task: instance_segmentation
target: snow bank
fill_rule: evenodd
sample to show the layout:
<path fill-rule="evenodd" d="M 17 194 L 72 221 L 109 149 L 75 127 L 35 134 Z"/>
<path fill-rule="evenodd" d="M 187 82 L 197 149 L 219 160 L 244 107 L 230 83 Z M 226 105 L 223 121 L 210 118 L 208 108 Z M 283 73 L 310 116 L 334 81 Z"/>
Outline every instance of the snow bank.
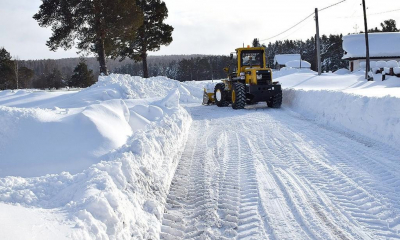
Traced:
<path fill-rule="evenodd" d="M 180 105 L 180 100 L 202 102 L 187 89 L 196 88 L 165 78 L 144 79 L 119 75 L 112 75 L 100 79 L 99 83 L 78 93 L 57 99 L 52 98 L 39 104 L 54 107 L 49 109 L 41 108 L 24 109 L 4 106 L 0 107 L 0 120 L 3 127 L 0 131 L 1 163 L 2 176 L 17 175 L 0 178 L 0 207 L 8 209 L 8 214 L 15 205 L 22 207 L 22 211 L 39 219 L 24 228 L 32 238 L 43 238 L 40 232 L 34 231 L 34 223 L 47 223 L 46 219 L 52 219 L 59 232 L 51 239 L 62 239 L 68 237 L 74 239 L 158 239 L 160 230 L 162 211 L 170 184 L 188 135 L 191 119 L 188 113 Z M 11 236 L 17 227 L 13 229 L 1 229 L 0 237 Z M 7 220 L 14 226 L 18 226 L 18 218 L 8 215 Z M 86 161 L 84 153 L 95 156 L 94 162 Z M 13 163 L 8 160 L 3 161 L 5 155 L 16 156 Z M 37 176 L 32 178 L 20 177 L 31 174 Z M 3 152 L 14 145 L 14 151 Z M 39 214 L 35 213 L 39 209 L 47 209 Z M 36 164 L 42 165 L 28 172 Z"/>
<path fill-rule="evenodd" d="M 377 141 L 381 141 L 394 147 L 399 148 L 400 138 L 400 99 L 393 97 L 368 97 L 345 93 L 337 91 L 331 91 L 323 90 L 317 91 L 313 90 L 311 91 L 288 89 L 284 89 L 284 104 L 289 107 L 307 117 L 329 126 L 334 126 L 361 134 Z"/>
<path fill-rule="evenodd" d="M 98 82 L 89 88 L 84 89 L 80 91 L 58 91 L 54 92 L 31 90 L 0 91 L 0 105 L 13 107 L 28 108 L 48 108 L 52 109 L 56 107 L 61 108 L 79 108 L 109 100 L 116 99 L 139 99 L 160 98 L 164 97 L 172 90 L 178 88 L 180 92 L 180 97 L 182 102 L 197 102 L 202 100 L 202 91 L 198 96 L 196 91 L 192 91 L 192 85 L 169 79 L 166 77 L 153 77 L 147 79 L 135 76 L 112 74 L 108 76 L 100 77 Z"/>
<path fill-rule="evenodd" d="M 281 83 L 284 90 L 283 96 L 284 106 L 288 107 L 320 123 L 330 126 L 335 126 L 346 131 L 354 132 L 393 146 L 399 149 L 400 143 L 400 83 L 399 78 L 387 76 L 387 80 L 383 81 L 365 81 L 363 72 L 342 75 L 332 74 L 323 74 L 321 75 L 304 73 L 300 74 L 287 75 L 277 79 Z M 381 75 L 379 74 L 374 78 L 380 80 Z"/>
<path fill-rule="evenodd" d="M 94 163 L 98 162 L 101 157 L 112 150 L 121 147 L 132 133 L 129 123 L 129 111 L 124 101 L 120 100 L 111 100 L 89 106 L 81 110 L 61 109 L 57 108 L 53 110 L 47 109 L 21 109 L 0 106 L 0 128 L 0 167 L 0 177 L 11 176 L 33 177 L 65 171 L 72 173 L 77 173 L 87 168 Z"/>

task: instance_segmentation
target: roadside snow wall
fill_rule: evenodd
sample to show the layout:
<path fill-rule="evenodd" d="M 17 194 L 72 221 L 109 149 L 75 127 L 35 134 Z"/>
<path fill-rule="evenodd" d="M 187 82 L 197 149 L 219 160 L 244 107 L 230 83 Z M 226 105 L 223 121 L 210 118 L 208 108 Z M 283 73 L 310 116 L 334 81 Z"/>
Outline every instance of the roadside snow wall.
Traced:
<path fill-rule="evenodd" d="M 76 173 L 65 171 L 61 173 L 44 175 L 28 178 L 13 176 L 0 178 L 0 202 L 11 205 L 22 205 L 27 212 L 31 209 L 41 209 L 66 215 L 66 220 L 59 223 L 74 226 L 66 236 L 61 236 L 57 239 L 69 238 L 76 239 L 158 239 L 161 228 L 162 213 L 172 179 L 186 142 L 192 120 L 189 114 L 179 103 L 180 101 L 189 102 L 195 99 L 186 88 L 176 81 L 162 77 L 150 79 L 135 78 L 124 75 L 113 75 L 100 79 L 99 83 L 72 96 L 61 103 L 66 106 L 87 106 L 96 121 L 108 121 L 105 117 L 110 115 L 102 106 L 106 104 L 116 111 L 115 103 L 123 102 L 128 110 L 115 124 L 129 120 L 133 132 L 127 136 L 124 144 L 104 155 L 100 161 Z M 3 113 L 18 118 L 25 114 L 23 110 L 3 108 Z M 49 110 L 40 110 L 41 116 L 47 116 Z M 133 98 L 143 99 L 142 104 L 137 104 Z M 139 125 L 144 125 L 136 130 L 132 128 Z M 58 159 L 58 154 L 53 154 L 54 159 Z M 85 98 L 84 104 L 78 102 Z M 79 121 L 71 121 L 79 125 Z M 9 221 L 15 219 L 10 216 Z M 109 126 L 105 129 L 114 129 Z M 85 141 L 89 138 L 79 139 Z M 27 119 L 32 119 L 30 114 Z M 18 226 L 17 221 L 13 225 Z"/>
<path fill-rule="evenodd" d="M 374 140 L 388 144 L 396 148 L 400 148 L 400 98 L 392 97 L 369 97 L 345 93 L 339 91 L 319 90 L 306 90 L 285 89 L 283 103 L 286 106 L 308 118 L 313 119 L 320 123 L 337 127 L 343 128 L 347 131 L 355 132 L 368 137 Z"/>

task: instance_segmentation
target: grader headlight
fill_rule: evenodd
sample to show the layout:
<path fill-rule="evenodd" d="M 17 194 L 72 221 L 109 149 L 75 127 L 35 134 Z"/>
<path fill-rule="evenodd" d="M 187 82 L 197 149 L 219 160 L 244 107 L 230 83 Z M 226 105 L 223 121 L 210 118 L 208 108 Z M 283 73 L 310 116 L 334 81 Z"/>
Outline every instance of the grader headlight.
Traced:
<path fill-rule="evenodd" d="M 257 80 L 261 80 L 262 79 L 262 75 L 260 74 L 259 76 L 257 73 Z"/>
<path fill-rule="evenodd" d="M 243 72 L 240 73 L 240 78 L 241 80 L 245 80 L 245 73 Z"/>

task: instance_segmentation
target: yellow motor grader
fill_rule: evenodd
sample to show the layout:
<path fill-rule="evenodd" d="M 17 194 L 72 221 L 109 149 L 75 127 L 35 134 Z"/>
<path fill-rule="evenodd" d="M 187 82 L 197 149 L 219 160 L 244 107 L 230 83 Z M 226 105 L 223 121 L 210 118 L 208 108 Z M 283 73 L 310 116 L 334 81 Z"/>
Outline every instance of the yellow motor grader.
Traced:
<path fill-rule="evenodd" d="M 265 48 L 261 47 L 249 47 L 245 48 L 240 48 L 236 49 L 236 61 L 233 61 L 234 57 L 232 52 L 230 56 L 233 64 L 223 70 L 228 73 L 228 78 L 224 80 L 220 83 L 216 84 L 213 93 L 206 89 L 205 89 L 203 101 L 207 101 L 207 104 L 214 103 L 219 107 L 225 107 L 231 105 L 233 109 L 243 109 L 246 104 L 253 104 L 265 101 L 270 108 L 280 108 L 282 103 L 282 92 L 281 85 L 277 82 L 272 82 L 272 70 L 266 66 L 266 61 Z"/>

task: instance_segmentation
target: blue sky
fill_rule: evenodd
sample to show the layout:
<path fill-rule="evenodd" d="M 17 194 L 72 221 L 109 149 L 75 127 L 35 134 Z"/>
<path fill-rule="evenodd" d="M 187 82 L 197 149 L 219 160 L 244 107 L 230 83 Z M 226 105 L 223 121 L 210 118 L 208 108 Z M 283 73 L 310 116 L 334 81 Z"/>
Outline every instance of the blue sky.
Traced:
<path fill-rule="evenodd" d="M 168 47 L 162 47 L 160 51 L 149 54 L 153 55 L 186 54 L 227 54 L 243 44 L 250 44 L 253 38 L 267 39 L 287 29 L 303 19 L 317 8 L 321 9 L 340 0 L 281 0 L 277 1 L 253 0 L 165 0 L 169 11 L 169 18 L 165 21 L 175 28 L 173 35 L 174 41 Z M 51 30 L 39 27 L 37 23 L 32 17 L 37 11 L 42 1 L 39 0 L 0 0 L 0 46 L 6 48 L 12 55 L 21 59 L 65 58 L 78 56 L 75 49 L 65 51 L 61 49 L 56 52 L 50 52 L 45 44 L 51 34 Z M 319 13 L 321 34 L 353 33 L 363 29 L 363 22 L 361 0 L 348 0 L 338 5 Z M 366 0 L 369 15 L 368 22 L 369 28 L 378 27 L 380 22 L 390 18 L 395 19 L 400 28 L 400 11 L 387 12 L 400 9 L 400 0 Z M 305 39 L 315 34 L 315 22 L 312 17 L 285 34 L 268 41 L 290 39 Z"/>

